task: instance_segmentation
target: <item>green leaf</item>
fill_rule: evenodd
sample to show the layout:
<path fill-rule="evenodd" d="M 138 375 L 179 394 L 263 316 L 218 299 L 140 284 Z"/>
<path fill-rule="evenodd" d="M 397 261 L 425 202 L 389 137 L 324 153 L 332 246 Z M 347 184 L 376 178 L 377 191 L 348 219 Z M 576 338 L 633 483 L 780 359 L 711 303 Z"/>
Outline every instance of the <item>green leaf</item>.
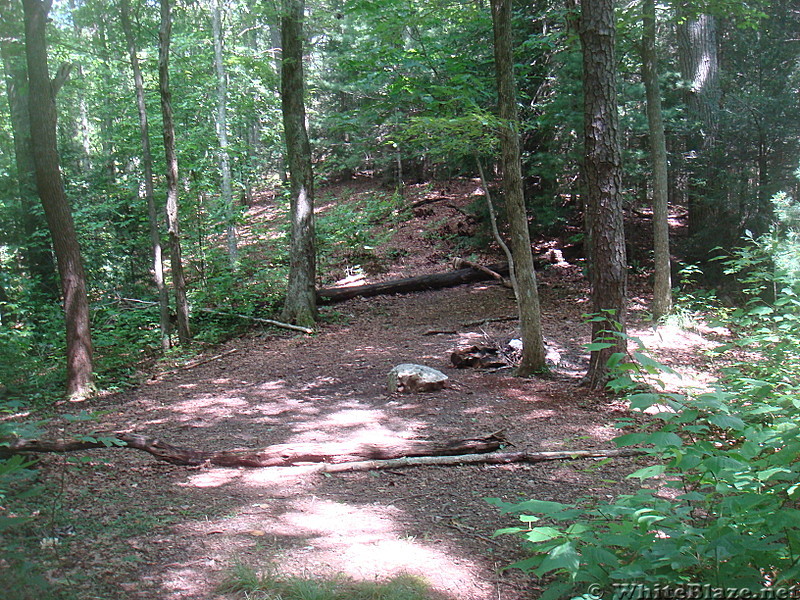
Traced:
<path fill-rule="evenodd" d="M 575 548 L 573 542 L 567 542 L 552 549 L 534 572 L 540 576 L 552 571 L 565 571 L 573 576 L 578 570 L 580 566 L 580 557 Z"/>
<path fill-rule="evenodd" d="M 561 531 L 552 527 L 538 527 L 533 529 L 524 536 L 529 541 L 535 543 L 553 539 L 564 535 Z"/>
<path fill-rule="evenodd" d="M 633 352 L 634 357 L 648 372 L 653 373 L 663 372 L 670 374 L 677 374 L 673 369 L 655 360 L 649 356 L 640 352 Z"/>
<path fill-rule="evenodd" d="M 677 434 L 670 432 L 655 432 L 649 435 L 649 443 L 651 443 L 657 448 L 662 449 L 672 447 L 679 447 L 683 445 L 683 440 Z"/>
<path fill-rule="evenodd" d="M 595 343 L 590 343 L 586 345 L 586 351 L 591 352 L 595 352 L 610 348 L 616 345 L 612 343 L 600 342 L 593 342 Z"/>
<path fill-rule="evenodd" d="M 737 431 L 741 431 L 747 426 L 742 419 L 736 416 L 719 414 L 708 417 L 708 422 L 722 429 L 731 429 Z"/>
<path fill-rule="evenodd" d="M 666 470 L 666 465 L 653 465 L 638 470 L 628 475 L 627 478 L 637 478 L 643 481 L 643 480 L 659 476 L 663 474 Z"/>
<path fill-rule="evenodd" d="M 662 399 L 660 395 L 652 393 L 639 393 L 631 395 L 628 399 L 631 410 L 638 410 L 642 411 L 662 401 Z"/>

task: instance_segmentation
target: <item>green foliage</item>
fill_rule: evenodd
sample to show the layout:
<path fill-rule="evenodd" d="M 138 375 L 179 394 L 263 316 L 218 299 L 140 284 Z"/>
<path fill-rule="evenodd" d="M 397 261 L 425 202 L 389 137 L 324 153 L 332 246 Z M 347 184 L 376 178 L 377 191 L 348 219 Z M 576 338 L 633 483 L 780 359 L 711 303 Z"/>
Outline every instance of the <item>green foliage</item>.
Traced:
<path fill-rule="evenodd" d="M 645 428 L 631 419 L 621 421 L 618 426 L 632 431 L 616 438 L 617 445 L 646 447 L 651 457 L 649 464 L 628 476 L 648 485 L 610 501 L 587 498 L 570 505 L 533 500 L 516 504 L 489 499 L 504 511 L 517 514 L 525 526 L 504 529 L 497 533 L 521 535 L 532 557 L 512 565 L 540 576 L 555 575 L 560 583 L 550 589 L 551 598 L 585 590 L 588 583 L 600 585 L 598 590 L 609 591 L 613 583 L 679 584 L 694 583 L 753 589 L 792 584 L 800 575 L 800 461 L 800 426 L 797 422 L 800 388 L 796 375 L 800 366 L 800 302 L 785 278 L 776 276 L 774 271 L 756 271 L 751 248 L 739 250 L 725 263 L 730 272 L 746 271 L 752 279 L 747 291 L 753 300 L 733 317 L 743 334 L 736 343 L 757 359 L 729 368 L 718 391 L 691 395 L 658 392 L 636 393 L 629 396 L 631 410 L 652 413 L 652 419 Z M 640 368 L 656 373 L 661 367 L 642 353 L 633 353 Z M 770 303 L 763 300 L 763 283 L 773 284 L 779 295 Z"/>
<path fill-rule="evenodd" d="M 386 243 L 390 236 L 390 226 L 400 221 L 403 216 L 403 197 L 395 193 L 376 193 L 368 196 L 350 198 L 346 203 L 322 199 L 320 205 L 329 204 L 325 208 L 321 209 L 316 220 L 317 248 L 322 264 L 329 267 L 344 262 L 349 269 L 357 269 L 369 265 L 376 267 L 379 260 L 377 252 L 379 246 Z"/>
<path fill-rule="evenodd" d="M 217 590 L 223 593 L 242 593 L 248 598 L 267 600 L 430 600 L 434 597 L 426 583 L 418 578 L 408 575 L 401 575 L 383 582 L 357 582 L 343 576 L 323 578 L 282 577 L 276 574 L 274 569 L 259 571 L 237 560 L 229 571 Z"/>

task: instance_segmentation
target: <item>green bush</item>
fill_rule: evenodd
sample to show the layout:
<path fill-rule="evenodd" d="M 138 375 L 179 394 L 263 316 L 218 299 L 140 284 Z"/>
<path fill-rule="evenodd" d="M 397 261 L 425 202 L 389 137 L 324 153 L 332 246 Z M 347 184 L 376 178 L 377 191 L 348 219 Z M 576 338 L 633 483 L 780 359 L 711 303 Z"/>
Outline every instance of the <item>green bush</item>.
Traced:
<path fill-rule="evenodd" d="M 702 394 L 636 393 L 629 397 L 632 411 L 656 410 L 653 420 L 643 428 L 629 419 L 618 426 L 638 429 L 615 439 L 617 445 L 646 447 L 653 463 L 628 476 L 648 484 L 635 493 L 623 495 L 610 502 L 589 498 L 566 504 L 535 500 L 514 504 L 488 499 L 505 512 L 517 514 L 525 526 L 502 529 L 497 533 L 521 535 L 531 556 L 511 566 L 555 579 L 544 597 L 564 597 L 590 589 L 597 593 L 610 592 L 615 584 L 707 584 L 717 587 L 757 589 L 791 585 L 800 578 L 800 426 L 797 416 L 800 405 L 800 304 L 790 272 L 775 269 L 772 255 L 751 244 L 724 261 L 729 275 L 744 274 L 749 302 L 732 316 L 741 334 L 735 345 L 747 353 L 747 360 L 728 369 L 717 391 Z"/>

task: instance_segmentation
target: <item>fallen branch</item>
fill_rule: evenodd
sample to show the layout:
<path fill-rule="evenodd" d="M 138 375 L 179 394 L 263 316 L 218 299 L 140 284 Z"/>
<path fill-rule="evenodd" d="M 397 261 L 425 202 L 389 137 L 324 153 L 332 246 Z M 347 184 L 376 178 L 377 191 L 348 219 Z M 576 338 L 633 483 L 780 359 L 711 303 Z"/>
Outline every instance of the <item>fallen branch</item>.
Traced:
<path fill-rule="evenodd" d="M 453 261 L 454 268 L 458 269 L 468 267 L 481 271 L 500 282 L 504 287 L 513 288 L 510 282 L 504 278 L 501 274 L 489 268 L 462 258 L 455 258 Z"/>
<path fill-rule="evenodd" d="M 405 293 L 452 287 L 463 284 L 486 280 L 493 277 L 482 271 L 471 267 L 448 272 L 412 277 L 371 284 L 357 286 L 326 288 L 317 291 L 318 304 L 329 304 L 339 302 L 357 297 L 371 297 L 379 295 Z M 502 274 L 508 272 L 506 264 L 497 264 L 487 267 L 492 271 Z"/>
<path fill-rule="evenodd" d="M 230 316 L 252 321 L 273 326 L 302 332 L 310 335 L 314 333 L 314 329 L 269 319 L 260 318 L 242 314 L 223 311 L 219 311 L 202 307 L 194 309 L 199 311 L 222 316 Z M 143 300 L 132 298 L 123 298 L 119 299 L 124 302 L 143 304 L 150 306 L 157 305 L 157 302 Z"/>
<path fill-rule="evenodd" d="M 104 436 L 98 435 L 69 440 L 40 440 L 16 439 L 5 442 L 6 446 L 0 446 L 0 459 L 17 454 L 40 453 L 60 453 L 100 448 L 129 447 L 149 453 L 158 459 L 175 465 L 190 466 L 211 465 L 225 467 L 249 467 L 292 466 L 311 463 L 342 463 L 353 464 L 363 461 L 382 461 L 402 458 L 465 455 L 472 453 L 487 453 L 498 449 L 505 442 L 500 431 L 484 437 L 446 441 L 410 441 L 392 446 L 378 446 L 341 443 L 325 444 L 304 443 L 292 444 L 280 444 L 254 450 L 203 451 L 178 447 L 158 439 L 132 433 L 120 433 Z"/>
<path fill-rule="evenodd" d="M 305 333 L 309 335 L 313 334 L 314 330 L 310 328 L 282 322 L 270 319 L 259 318 L 241 314 L 214 310 L 206 308 L 198 308 L 197 310 L 208 313 L 224 316 L 231 316 L 240 318 L 285 329 L 293 330 Z"/>
<path fill-rule="evenodd" d="M 451 200 L 451 198 L 447 196 L 435 196 L 421 199 L 413 202 L 409 205 L 409 208 L 414 209 L 430 204 L 439 202 L 444 201 Z"/>
<path fill-rule="evenodd" d="M 178 372 L 191 369 L 220 359 L 238 351 L 236 347 L 220 354 L 204 359 L 197 360 L 172 370 L 154 375 L 154 377 L 177 373 Z"/>
<path fill-rule="evenodd" d="M 512 315 L 510 316 L 499 317 L 491 318 L 486 318 L 474 321 L 465 322 L 460 325 L 463 327 L 470 327 L 484 325 L 491 322 L 500 322 L 515 321 L 519 319 L 519 315 Z"/>
<path fill-rule="evenodd" d="M 399 468 L 424 465 L 443 466 L 470 464 L 507 464 L 519 462 L 535 463 L 559 460 L 574 460 L 592 458 L 611 458 L 640 456 L 650 454 L 646 449 L 627 448 L 601 451 L 588 451 L 580 450 L 568 451 L 506 452 L 475 455 L 449 456 L 430 456 L 410 457 L 385 460 L 375 460 L 336 464 L 322 464 L 309 467 L 307 472 L 316 473 L 328 473 L 351 472 Z"/>

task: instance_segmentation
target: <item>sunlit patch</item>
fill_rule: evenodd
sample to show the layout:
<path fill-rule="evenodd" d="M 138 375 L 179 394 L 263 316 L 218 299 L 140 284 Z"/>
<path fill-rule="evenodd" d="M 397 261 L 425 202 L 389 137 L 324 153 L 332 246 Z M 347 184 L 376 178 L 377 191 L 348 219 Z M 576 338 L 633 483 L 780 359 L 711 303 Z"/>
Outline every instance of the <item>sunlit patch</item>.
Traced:
<path fill-rule="evenodd" d="M 478 567 L 471 561 L 450 555 L 442 545 L 441 540 L 430 542 L 405 535 L 396 520 L 400 510 L 393 507 L 355 506 L 318 499 L 308 499 L 295 502 L 291 510 L 261 527 L 269 534 L 292 537 L 301 536 L 306 538 L 305 547 L 284 552 L 280 567 L 282 572 L 301 569 L 307 572 L 313 570 L 315 576 L 343 574 L 358 580 L 371 580 L 390 577 L 406 573 L 422 577 L 436 590 L 458 597 L 490 597 L 492 586 L 473 576 Z"/>
<path fill-rule="evenodd" d="M 236 469 L 213 468 L 215 469 L 205 470 L 189 477 L 186 482 L 177 485 L 184 487 L 213 488 L 229 484 L 241 477 L 243 471 Z"/>
<path fill-rule="evenodd" d="M 249 404 L 244 398 L 237 396 L 214 396 L 194 398 L 173 404 L 170 408 L 174 411 L 192 415 L 197 415 L 198 412 L 202 412 L 210 416 L 227 416 L 238 410 L 249 406 Z"/>
<path fill-rule="evenodd" d="M 630 331 L 629 334 L 641 339 L 646 347 L 673 350 L 702 350 L 717 347 L 722 344 L 709 339 L 700 333 L 682 328 L 670 324 L 666 324 L 655 328 L 651 328 L 646 330 Z M 712 328 L 707 328 L 707 333 L 711 332 Z"/>
<path fill-rule="evenodd" d="M 254 389 L 265 391 L 284 389 L 286 386 L 286 382 L 280 379 L 278 380 L 270 381 L 259 384 Z"/>

